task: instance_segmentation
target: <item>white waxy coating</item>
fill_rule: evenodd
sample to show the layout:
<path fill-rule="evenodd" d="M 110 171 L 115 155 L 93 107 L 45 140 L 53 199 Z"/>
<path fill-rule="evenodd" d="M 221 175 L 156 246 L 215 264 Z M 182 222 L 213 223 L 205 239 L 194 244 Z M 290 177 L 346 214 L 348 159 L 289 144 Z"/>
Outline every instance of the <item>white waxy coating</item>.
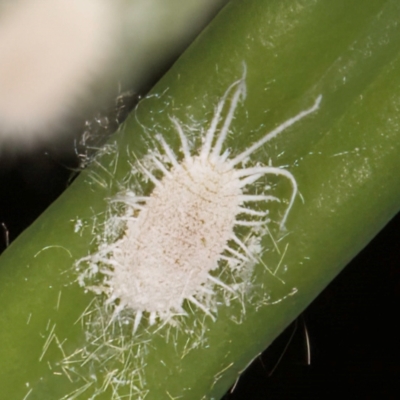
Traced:
<path fill-rule="evenodd" d="M 182 301 L 195 294 L 208 278 L 208 272 L 218 267 L 219 258 L 232 235 L 235 224 L 235 218 L 239 211 L 241 190 L 240 180 L 234 177 L 233 170 L 225 171 L 208 162 L 203 163 L 197 156 L 188 166 L 186 162 L 172 169 L 154 189 L 144 208 L 140 213 L 137 220 L 128 222 L 126 234 L 120 242 L 118 247 L 120 251 L 113 256 L 118 265 L 109 282 L 113 293 L 124 304 L 135 310 L 154 312 L 165 312 L 169 310 L 181 311 Z"/>
<path fill-rule="evenodd" d="M 285 177 L 292 185 L 292 195 L 280 224 L 282 230 L 297 193 L 297 184 L 292 174 L 285 169 L 269 166 L 258 165 L 247 168 L 242 165 L 246 158 L 287 128 L 319 108 L 321 96 L 316 99 L 314 105 L 284 122 L 245 150 L 232 158 L 223 148 L 238 102 L 245 94 L 245 84 L 243 79 L 231 85 L 219 103 L 198 155 L 192 155 L 187 137 L 177 120 L 172 119 L 181 140 L 181 151 L 185 158 L 180 162 L 161 135 L 157 136 L 163 150 L 163 155 L 151 150 L 149 154 L 155 166 L 150 172 L 138 161 L 142 174 L 151 180 L 155 186 L 149 197 L 137 196 L 131 192 L 119 199 L 125 204 L 130 215 L 123 236 L 114 243 L 101 246 L 99 252 L 82 260 L 89 261 L 95 274 L 98 263 L 102 264 L 102 269 L 105 279 L 98 289 L 107 294 L 109 303 L 115 303 L 115 314 L 126 308 L 135 314 L 133 332 L 138 328 L 144 312 L 149 313 L 149 324 L 154 323 L 157 317 L 169 322 L 175 315 L 184 313 L 183 302 L 187 300 L 213 318 L 211 307 L 215 306 L 214 286 L 219 286 L 223 291 L 235 294 L 236 290 L 209 273 L 220 266 L 220 261 L 233 270 L 243 269 L 254 264 L 261 249 L 250 237 L 260 235 L 260 228 L 268 222 L 265 203 L 278 200 L 275 196 L 262 193 L 246 193 L 246 188 L 262 177 L 270 174 Z M 246 239 L 240 239 L 235 232 L 237 226 L 244 226 L 249 232 Z M 228 96 L 233 90 L 230 105 L 223 123 L 221 115 Z M 163 173 L 162 179 L 158 180 L 153 174 L 153 169 Z M 252 208 L 254 202 L 264 206 Z M 167 164 L 160 160 L 165 157 L 169 159 Z M 240 213 L 244 219 L 238 219 Z"/>

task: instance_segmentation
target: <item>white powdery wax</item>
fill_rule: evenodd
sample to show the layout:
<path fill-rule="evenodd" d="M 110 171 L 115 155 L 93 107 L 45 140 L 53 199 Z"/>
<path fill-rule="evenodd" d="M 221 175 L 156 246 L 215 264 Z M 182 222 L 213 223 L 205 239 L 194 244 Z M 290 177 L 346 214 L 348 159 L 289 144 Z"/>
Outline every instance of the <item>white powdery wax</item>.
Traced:
<path fill-rule="evenodd" d="M 132 309 L 153 312 L 181 311 L 182 302 L 186 298 L 191 298 L 208 279 L 208 272 L 217 268 L 219 259 L 232 235 L 236 223 L 235 218 L 241 211 L 241 182 L 233 170 L 226 171 L 224 163 L 214 164 L 196 157 L 173 167 L 156 186 L 136 220 L 128 222 L 125 238 L 119 243 L 119 248 L 114 255 L 114 259 L 118 266 L 109 281 L 113 294 Z"/>
<path fill-rule="evenodd" d="M 93 272 L 100 270 L 104 277 L 103 284 L 96 290 L 107 294 L 109 303 L 115 303 L 115 315 L 126 308 L 135 314 L 133 330 L 137 330 L 144 313 L 148 313 L 150 325 L 158 318 L 167 322 L 176 315 L 185 314 L 184 302 L 188 301 L 213 318 L 210 297 L 215 298 L 215 287 L 234 294 L 235 289 L 211 273 L 222 265 L 235 271 L 256 262 L 260 249 L 252 240 L 269 221 L 265 203 L 280 200 L 268 194 L 248 194 L 247 188 L 264 176 L 270 174 L 286 177 L 292 185 L 292 195 L 280 224 L 283 228 L 297 193 L 297 184 L 292 174 L 285 169 L 259 165 L 245 168 L 244 162 L 253 153 L 288 127 L 318 109 L 321 99 L 320 95 L 312 107 L 289 119 L 235 157 L 229 158 L 229 151 L 223 148 L 238 103 L 245 94 L 245 84 L 243 79 L 232 84 L 219 103 L 209 129 L 204 137 L 203 144 L 198 154 L 192 154 L 186 135 L 176 118 L 172 120 L 180 137 L 183 160 L 179 159 L 161 135 L 157 136 L 164 154 L 150 151 L 148 156 L 154 166 L 151 170 L 138 161 L 138 167 L 142 174 L 153 182 L 154 187 L 149 197 L 137 196 L 131 192 L 117 200 L 123 202 L 127 210 L 127 222 L 123 236 L 115 242 L 102 245 L 97 253 L 80 260 L 88 263 L 92 267 L 82 275 L 81 283 Z M 222 111 L 228 97 L 232 92 L 230 106 L 225 121 L 222 117 Z M 250 230 L 245 238 L 239 238 L 236 232 L 241 225 Z M 153 171 L 163 174 L 162 178 L 158 179 Z"/>

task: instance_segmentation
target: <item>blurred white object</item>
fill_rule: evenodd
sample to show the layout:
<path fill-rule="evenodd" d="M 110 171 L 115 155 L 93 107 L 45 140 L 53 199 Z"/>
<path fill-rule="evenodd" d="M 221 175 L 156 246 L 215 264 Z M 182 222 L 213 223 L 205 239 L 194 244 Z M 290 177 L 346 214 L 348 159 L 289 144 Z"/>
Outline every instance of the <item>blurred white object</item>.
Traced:
<path fill-rule="evenodd" d="M 34 139 L 36 135 L 45 135 L 73 110 L 74 104 L 79 97 L 85 96 L 89 86 L 96 78 L 104 75 L 110 68 L 115 55 L 114 47 L 117 34 L 116 24 L 117 20 L 116 7 L 109 0 L 19 0 L 3 8 L 0 18 L 0 136 L 12 136 L 13 140 L 24 139 L 29 142 Z M 34 136 L 26 136 L 28 132 Z"/>
<path fill-rule="evenodd" d="M 148 77 L 164 62 L 168 60 L 195 36 L 201 28 L 227 0 L 13 0 L 0 0 L 0 151 L 4 144 L 35 145 L 57 134 L 68 131 L 68 118 L 82 116 L 86 110 L 99 100 L 111 95 L 111 87 L 114 91 L 118 82 L 139 90 L 146 85 Z"/>

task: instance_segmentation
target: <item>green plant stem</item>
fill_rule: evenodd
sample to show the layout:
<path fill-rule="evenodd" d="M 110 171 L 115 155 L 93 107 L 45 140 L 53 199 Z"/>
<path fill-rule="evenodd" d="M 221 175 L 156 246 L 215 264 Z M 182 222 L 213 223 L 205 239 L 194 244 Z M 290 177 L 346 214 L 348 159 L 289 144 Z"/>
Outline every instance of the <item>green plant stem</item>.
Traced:
<path fill-rule="evenodd" d="M 188 0 L 184 1 L 178 0 L 150 0 L 146 1 L 138 0 L 121 0 L 121 22 L 122 40 L 118 45 L 123 53 L 122 62 L 115 66 L 115 70 L 119 72 L 119 76 L 122 81 L 118 83 L 124 87 L 133 88 L 140 93 L 149 89 L 149 86 L 160 73 L 165 70 L 166 65 L 176 58 L 183 50 L 187 46 L 192 42 L 195 37 L 213 16 L 226 4 L 229 0 Z"/>
<path fill-rule="evenodd" d="M 71 354 L 87 345 L 87 327 L 76 322 L 96 295 L 84 292 L 77 282 L 74 261 L 95 250 L 92 226 L 103 222 L 109 199 L 118 192 L 136 157 L 141 160 L 155 134 L 160 133 L 177 148 L 178 142 L 170 116 L 175 116 L 187 127 L 198 121 L 204 127 L 211 119 L 215 105 L 228 86 L 242 75 L 244 62 L 247 67 L 247 97 L 236 114 L 228 144 L 236 153 L 297 112 L 310 106 L 320 93 L 323 97 L 320 110 L 288 130 L 254 155 L 261 163 L 287 167 L 295 177 L 301 192 L 287 220 L 287 235 L 279 238 L 278 226 L 271 224 L 271 237 L 265 237 L 263 263 L 256 267 L 251 293 L 245 303 L 246 312 L 239 324 L 232 317 L 241 314 L 241 304 L 221 305 L 215 323 L 197 310 L 187 321 L 187 327 L 201 320 L 205 335 L 198 347 L 184 353 L 189 334 L 184 332 L 169 340 L 150 329 L 140 330 L 140 343 L 133 341 L 126 354 L 146 359 L 143 371 L 148 399 L 182 398 L 195 400 L 220 398 L 253 358 L 263 350 L 294 319 L 397 212 L 400 204 L 400 74 L 400 31 L 398 20 L 400 5 L 397 1 L 322 0 L 275 1 L 232 1 L 158 84 L 113 139 L 118 152 L 99 157 L 43 215 L 11 245 L 2 257 L 0 285 L 1 323 L 0 386 L 9 398 L 47 399 L 60 398 L 81 387 L 95 374 L 97 378 L 79 398 L 86 399 L 107 379 L 104 368 L 123 368 L 109 360 L 76 366 L 77 375 L 69 377 L 60 369 L 63 357 L 57 339 L 65 353 Z M 273 179 L 282 197 L 287 198 L 290 190 Z M 85 227 L 79 234 L 74 232 L 77 221 L 82 221 Z M 111 387 L 96 399 L 111 399 Z M 272 210 L 271 220 L 279 221 L 279 208 Z M 141 353 L 143 342 L 151 344 Z M 142 398 L 136 393 L 131 398 Z"/>

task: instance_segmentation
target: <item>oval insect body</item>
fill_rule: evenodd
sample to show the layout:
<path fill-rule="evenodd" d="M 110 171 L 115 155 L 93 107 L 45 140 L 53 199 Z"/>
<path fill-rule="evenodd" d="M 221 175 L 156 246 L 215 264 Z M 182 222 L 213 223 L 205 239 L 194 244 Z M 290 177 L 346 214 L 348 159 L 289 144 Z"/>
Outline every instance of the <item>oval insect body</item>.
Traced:
<path fill-rule="evenodd" d="M 109 282 L 112 292 L 124 304 L 134 310 L 161 313 L 172 311 L 178 313 L 183 312 L 182 305 L 183 301 L 196 295 L 208 278 L 209 272 L 217 268 L 219 259 L 232 235 L 235 225 L 235 217 L 240 211 L 241 194 L 240 181 L 235 175 L 233 170 L 223 172 L 219 166 L 208 162 L 204 163 L 197 156 L 189 163 L 185 162 L 175 167 L 157 184 L 136 220 L 128 222 L 126 234 L 119 244 L 119 252 L 113 257 L 118 264 Z"/>
<path fill-rule="evenodd" d="M 149 197 L 137 196 L 131 192 L 129 196 L 120 198 L 130 213 L 123 236 L 113 244 L 101 247 L 97 254 L 84 258 L 90 262 L 103 264 L 104 281 L 100 290 L 106 293 L 111 303 L 115 301 L 115 313 L 127 308 L 135 314 L 134 332 L 140 323 L 143 313 L 148 313 L 150 324 L 158 318 L 168 322 L 176 315 L 184 314 L 184 302 L 189 301 L 214 319 L 215 288 L 218 287 L 225 292 L 234 293 L 235 289 L 211 273 L 222 266 L 235 271 L 255 263 L 261 246 L 255 246 L 252 240 L 268 222 L 265 203 L 280 200 L 273 196 L 249 192 L 245 190 L 262 177 L 271 174 L 285 177 L 292 184 L 292 195 L 280 225 L 282 229 L 297 193 L 297 184 L 292 174 L 285 169 L 260 165 L 245 167 L 242 163 L 264 144 L 301 119 L 318 109 L 321 99 L 320 95 L 312 107 L 289 119 L 238 155 L 230 157 L 229 152 L 223 149 L 236 108 L 245 91 L 244 78 L 230 86 L 218 105 L 200 150 L 197 154 L 192 154 L 186 135 L 176 119 L 171 118 L 181 140 L 181 150 L 185 158 L 180 160 L 161 135 L 157 136 L 162 152 L 150 151 L 148 155 L 154 168 L 147 168 L 138 160 L 139 171 L 155 185 Z M 228 97 L 233 92 L 225 120 L 221 123 L 223 109 Z M 249 229 L 246 238 L 238 238 L 237 229 Z"/>

